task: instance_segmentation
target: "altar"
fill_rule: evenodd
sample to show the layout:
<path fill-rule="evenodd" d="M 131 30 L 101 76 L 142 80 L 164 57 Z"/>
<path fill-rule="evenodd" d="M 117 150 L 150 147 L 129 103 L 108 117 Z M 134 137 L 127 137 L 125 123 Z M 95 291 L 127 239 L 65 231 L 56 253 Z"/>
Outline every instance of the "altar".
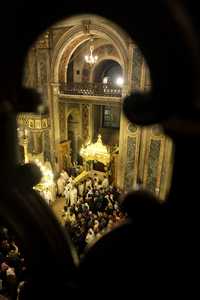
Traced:
<path fill-rule="evenodd" d="M 103 145 L 101 136 L 99 133 L 98 138 L 96 143 L 92 143 L 90 142 L 85 145 L 82 146 L 80 152 L 80 154 L 83 159 L 85 163 L 85 166 L 89 165 L 89 170 L 93 170 L 93 167 L 95 163 L 99 163 L 105 166 L 108 166 L 110 163 L 110 157 L 111 159 L 110 153 L 106 145 Z"/>

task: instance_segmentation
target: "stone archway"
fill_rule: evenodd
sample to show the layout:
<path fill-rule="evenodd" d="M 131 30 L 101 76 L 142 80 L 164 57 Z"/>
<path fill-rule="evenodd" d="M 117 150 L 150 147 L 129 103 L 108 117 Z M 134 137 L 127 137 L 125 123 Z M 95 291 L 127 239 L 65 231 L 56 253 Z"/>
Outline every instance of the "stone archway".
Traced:
<path fill-rule="evenodd" d="M 66 67 L 69 61 L 71 56 L 77 48 L 81 44 L 89 39 L 88 35 L 84 31 L 83 24 L 74 27 L 63 34 L 57 43 L 55 48 L 53 52 L 51 67 L 51 78 L 53 82 L 66 81 Z M 103 25 L 99 23 L 106 20 L 101 17 L 95 16 L 94 23 L 91 23 L 89 27 L 90 29 L 90 34 L 103 37 L 109 41 L 115 48 L 118 52 L 119 56 L 125 76 L 128 74 L 127 70 L 128 54 L 128 44 L 127 37 L 121 29 L 119 30 L 118 26 L 108 20 Z M 82 16 L 84 21 L 84 14 L 83 16 Z M 127 78 L 124 79 L 127 80 Z"/>
<path fill-rule="evenodd" d="M 120 75 L 122 74 L 122 70 L 121 66 L 116 60 L 108 58 L 104 59 L 102 59 L 96 66 L 93 71 L 92 77 L 92 81 L 95 82 L 103 82 L 103 77 L 106 76 L 106 75 L 112 67 L 116 66 L 117 67 L 120 69 Z"/>

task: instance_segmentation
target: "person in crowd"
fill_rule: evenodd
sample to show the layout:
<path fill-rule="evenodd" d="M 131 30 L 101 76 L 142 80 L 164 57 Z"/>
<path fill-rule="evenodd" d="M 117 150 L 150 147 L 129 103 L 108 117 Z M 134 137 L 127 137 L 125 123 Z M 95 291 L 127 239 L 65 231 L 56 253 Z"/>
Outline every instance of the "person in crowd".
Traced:
<path fill-rule="evenodd" d="M 70 178 L 69 177 L 68 173 L 64 170 L 62 170 L 60 174 L 60 177 L 64 179 L 65 182 L 68 182 L 66 181 Z"/>
<path fill-rule="evenodd" d="M 23 277 L 25 265 L 24 264 L 24 259 L 19 250 L 18 242 L 12 234 L 5 228 L 1 227 L 0 230 L 0 296 L 5 297 L 5 299 L 13 300 L 17 300 L 17 288 L 19 284 Z M 6 237 L 4 232 L 6 231 Z"/>
<path fill-rule="evenodd" d="M 92 228 L 91 227 L 88 231 L 87 236 L 86 234 L 86 239 L 85 239 L 87 244 L 91 244 L 95 238 L 95 236 L 94 232 Z"/>
<path fill-rule="evenodd" d="M 108 177 L 104 175 L 103 181 L 102 182 L 102 186 L 104 190 L 107 190 L 109 186 L 109 182 Z"/>
<path fill-rule="evenodd" d="M 82 180 L 78 186 L 79 196 L 83 197 L 84 191 L 84 181 L 83 182 Z"/>
<path fill-rule="evenodd" d="M 91 189 L 92 187 L 92 181 L 90 176 L 86 181 L 85 186 L 85 190 L 88 190 L 88 188 Z"/>
<path fill-rule="evenodd" d="M 66 206 L 70 206 L 70 189 L 68 185 L 66 185 L 64 190 L 64 194 Z"/>
<path fill-rule="evenodd" d="M 63 194 L 65 185 L 65 179 L 61 176 L 60 176 L 57 181 L 57 193 L 60 198 Z"/>
<path fill-rule="evenodd" d="M 98 178 L 94 178 L 94 179 L 93 183 L 94 181 L 93 186 L 94 189 L 98 189 Z"/>
<path fill-rule="evenodd" d="M 73 185 L 70 191 L 69 197 L 70 199 L 70 205 L 72 206 L 77 203 L 77 198 L 78 194 L 77 189 L 75 185 Z"/>

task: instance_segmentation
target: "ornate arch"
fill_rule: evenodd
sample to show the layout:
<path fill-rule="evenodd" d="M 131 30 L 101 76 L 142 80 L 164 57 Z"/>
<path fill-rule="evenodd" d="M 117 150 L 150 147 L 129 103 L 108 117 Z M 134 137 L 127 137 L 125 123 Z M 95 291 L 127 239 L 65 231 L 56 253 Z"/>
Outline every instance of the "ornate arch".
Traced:
<path fill-rule="evenodd" d="M 66 116 L 66 121 L 67 121 L 70 115 L 75 116 L 75 118 L 76 116 L 75 120 L 79 120 L 80 114 L 80 110 L 79 112 L 78 108 L 71 108 L 67 111 Z M 77 118 L 77 115 L 79 117 Z"/>
<path fill-rule="evenodd" d="M 107 60 L 111 60 L 117 62 L 122 68 L 123 69 L 122 63 L 121 63 L 120 59 L 115 56 L 109 55 L 104 57 L 102 57 L 99 61 L 98 59 L 98 64 L 96 66 L 97 68 L 99 64 L 100 65 L 103 61 Z M 94 73 L 96 68 L 94 68 L 91 70 L 90 77 L 90 81 L 93 81 L 94 79 Z"/>
<path fill-rule="evenodd" d="M 69 30 L 63 34 L 57 43 L 53 52 L 51 67 L 51 79 L 53 82 L 66 81 L 66 68 L 71 56 L 78 46 L 87 40 L 88 36 L 83 32 L 83 24 L 73 26 L 73 27 Z M 99 22 L 105 21 L 102 17 L 96 17 L 96 22 L 90 24 L 90 33 L 94 35 L 100 36 L 108 40 L 115 48 L 118 52 L 122 67 L 125 77 L 125 81 L 127 81 L 127 67 L 128 57 L 127 36 L 120 30 L 119 32 L 118 26 L 107 20 L 106 21 L 106 24 L 96 24 Z M 84 20 L 84 14 L 83 17 Z"/>

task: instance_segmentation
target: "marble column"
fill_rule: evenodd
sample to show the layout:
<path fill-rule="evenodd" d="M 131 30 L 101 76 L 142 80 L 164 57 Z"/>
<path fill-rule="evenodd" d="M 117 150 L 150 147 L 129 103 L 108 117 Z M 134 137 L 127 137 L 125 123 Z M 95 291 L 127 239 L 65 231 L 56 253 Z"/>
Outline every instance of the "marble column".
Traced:
<path fill-rule="evenodd" d="M 60 135 L 60 142 L 62 142 L 66 140 L 67 139 L 66 130 L 66 121 L 67 123 L 66 116 L 66 104 L 62 102 L 58 102 L 59 119 L 59 123 Z"/>
<path fill-rule="evenodd" d="M 90 133 L 91 134 L 90 130 L 90 126 L 91 114 L 90 112 L 91 108 L 89 104 L 82 104 L 81 108 L 82 122 L 82 127 L 81 125 L 82 131 L 82 136 L 83 142 L 84 142 L 88 141 L 89 137 L 91 139 Z"/>
<path fill-rule="evenodd" d="M 139 127 L 134 124 L 131 124 L 126 118 L 122 111 L 121 116 L 120 124 L 119 153 L 118 166 L 117 185 L 126 192 L 131 190 L 133 188 L 138 176 L 138 167 L 140 150 L 141 130 Z M 125 96 L 131 92 L 135 90 L 141 89 L 142 63 L 143 59 L 140 51 L 132 42 L 129 46 L 129 62 L 127 72 L 127 76 L 123 90 L 122 101 Z"/>

